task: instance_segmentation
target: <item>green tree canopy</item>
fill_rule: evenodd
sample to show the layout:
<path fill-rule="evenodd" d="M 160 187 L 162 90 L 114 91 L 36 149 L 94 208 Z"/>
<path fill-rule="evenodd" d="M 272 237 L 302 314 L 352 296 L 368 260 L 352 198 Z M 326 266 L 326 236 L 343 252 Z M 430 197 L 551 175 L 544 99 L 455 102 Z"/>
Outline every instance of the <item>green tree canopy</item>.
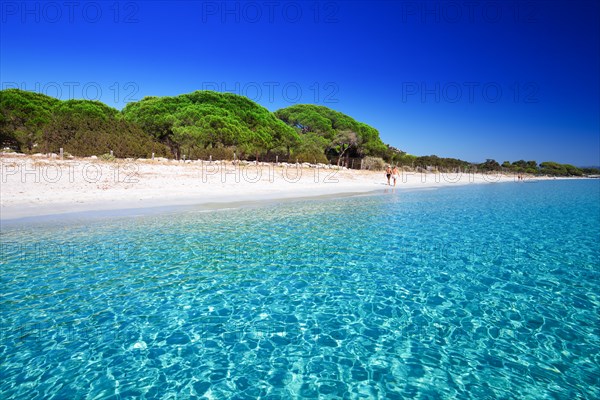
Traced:
<path fill-rule="evenodd" d="M 11 147 L 16 148 L 22 151 L 30 151 L 40 143 L 43 127 L 51 121 L 54 108 L 60 103 L 60 100 L 41 94 L 17 89 L 9 89 L 0 91 L 0 144 L 4 147 Z"/>
<path fill-rule="evenodd" d="M 165 147 L 155 141 L 138 126 L 123 120 L 119 111 L 98 101 L 80 100 L 71 100 L 63 101 L 40 94 L 16 89 L 0 90 L 0 140 L 2 145 L 12 147 L 24 152 L 40 151 L 45 152 L 58 152 L 61 147 L 67 152 L 77 156 L 85 156 L 103 154 L 112 150 L 117 157 L 141 157 L 150 156 L 153 152 L 157 155 L 166 155 Z"/>
<path fill-rule="evenodd" d="M 174 97 L 155 97 L 145 98 L 138 102 L 128 104 L 123 111 L 125 119 L 136 123 L 160 140 L 170 145 L 175 152 L 183 150 L 190 154 L 199 149 L 222 147 L 233 147 L 243 154 L 252 154 L 257 157 L 261 154 L 267 154 L 273 149 L 279 146 L 293 147 L 299 140 L 296 132 L 277 118 L 265 108 L 244 97 L 229 93 L 221 93 L 210 91 L 198 91 Z"/>
<path fill-rule="evenodd" d="M 327 141 L 326 151 L 329 155 L 338 157 L 338 163 L 342 157 L 350 155 L 362 157 L 368 155 L 385 156 L 388 150 L 386 145 L 382 142 L 376 129 L 364 123 L 359 122 L 342 113 L 323 106 L 307 104 L 299 104 L 278 110 L 274 113 L 277 117 L 288 125 L 296 129 L 298 133 L 306 135 L 312 133 L 321 137 Z"/>
<path fill-rule="evenodd" d="M 585 173 L 581 169 L 569 164 L 562 164 L 555 162 L 548 161 L 540 163 L 540 173 L 542 174 L 554 176 L 581 176 Z"/>
<path fill-rule="evenodd" d="M 390 163 L 413 167 L 432 167 L 444 171 L 457 170 L 502 171 L 559 176 L 579 176 L 597 171 L 549 161 L 539 164 L 535 161 L 504 161 L 502 165 L 491 158 L 480 164 L 474 164 L 458 159 L 434 156 L 415 156 L 383 143 L 377 130 L 342 113 L 323 106 L 306 104 L 294 105 L 272 113 L 245 97 L 229 93 L 199 91 L 172 97 L 146 97 L 137 102 L 129 103 L 121 112 L 98 101 L 80 100 L 63 101 L 41 94 L 15 89 L 0 90 L 0 145 L 25 152 L 56 152 L 60 148 L 76 156 L 97 155 L 113 151 L 116 157 L 143 157 L 151 154 L 185 156 L 189 158 L 205 157 L 209 154 L 226 158 L 232 157 L 236 151 L 240 158 L 257 159 L 264 156 L 284 156 L 288 159 L 310 162 L 328 162 L 328 157 L 340 164 L 344 157 L 381 157 Z"/>

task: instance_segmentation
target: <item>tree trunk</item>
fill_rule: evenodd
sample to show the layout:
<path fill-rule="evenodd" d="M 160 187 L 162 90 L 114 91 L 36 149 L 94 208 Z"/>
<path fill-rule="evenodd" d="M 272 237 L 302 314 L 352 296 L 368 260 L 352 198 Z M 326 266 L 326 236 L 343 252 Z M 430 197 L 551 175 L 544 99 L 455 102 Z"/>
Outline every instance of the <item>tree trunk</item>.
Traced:
<path fill-rule="evenodd" d="M 342 148 L 344 148 L 340 154 L 339 155 L 337 165 L 340 166 L 342 158 L 343 158 L 344 154 L 347 150 L 349 147 L 349 146 L 345 148 L 344 147 L 342 144 Z"/>

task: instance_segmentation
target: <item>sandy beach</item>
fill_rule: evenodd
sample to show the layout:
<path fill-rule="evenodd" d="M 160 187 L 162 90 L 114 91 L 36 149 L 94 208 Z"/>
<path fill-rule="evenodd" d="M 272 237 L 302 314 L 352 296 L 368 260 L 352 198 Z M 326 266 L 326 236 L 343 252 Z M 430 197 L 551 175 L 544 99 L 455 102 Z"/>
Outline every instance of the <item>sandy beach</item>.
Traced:
<path fill-rule="evenodd" d="M 334 166 L 299 164 L 274 164 L 247 162 L 215 161 L 137 160 L 121 160 L 105 161 L 93 158 L 81 158 L 62 160 L 55 157 L 2 154 L 0 158 L 0 170 L 1 176 L 0 219 L 5 220 L 27 217 L 89 211 L 117 210 L 186 205 L 207 205 L 222 206 L 228 203 L 233 203 L 361 193 L 388 190 L 425 189 L 445 186 L 507 182 L 517 181 L 514 175 L 456 173 L 448 174 L 401 171 L 394 189 L 388 185 L 383 171 L 367 171 L 340 169 Z"/>

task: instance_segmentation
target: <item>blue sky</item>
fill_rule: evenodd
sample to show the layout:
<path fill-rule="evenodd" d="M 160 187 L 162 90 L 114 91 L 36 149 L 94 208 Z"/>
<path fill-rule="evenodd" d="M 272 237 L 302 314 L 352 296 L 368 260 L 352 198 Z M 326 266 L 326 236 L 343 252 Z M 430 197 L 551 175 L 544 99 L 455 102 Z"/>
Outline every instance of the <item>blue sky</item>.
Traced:
<path fill-rule="evenodd" d="M 2 88 L 19 87 L 61 98 L 98 99 L 121 110 L 127 102 L 150 96 L 176 95 L 202 89 L 229 91 L 247 96 L 272 111 L 298 103 L 316 103 L 336 109 L 378 129 L 383 141 L 412 154 L 454 157 L 476 162 L 491 158 L 501 162 L 521 159 L 541 161 L 551 160 L 578 165 L 600 165 L 600 2 L 594 1 L 325 1 L 211 1 L 163 2 L 155 1 L 1 2 L 0 69 Z"/>

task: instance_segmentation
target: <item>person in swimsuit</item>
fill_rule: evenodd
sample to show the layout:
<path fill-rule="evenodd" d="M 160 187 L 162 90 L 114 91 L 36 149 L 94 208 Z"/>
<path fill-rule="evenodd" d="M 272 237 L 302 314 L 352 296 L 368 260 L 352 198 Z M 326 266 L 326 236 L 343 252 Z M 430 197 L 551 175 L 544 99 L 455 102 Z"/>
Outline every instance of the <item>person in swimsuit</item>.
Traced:
<path fill-rule="evenodd" d="M 393 186 L 396 186 L 396 182 L 399 174 L 397 166 L 394 166 L 393 170 L 392 171 L 392 176 L 391 176 L 393 180 Z"/>
<path fill-rule="evenodd" d="M 385 174 L 387 179 L 388 185 L 391 185 L 390 180 L 392 172 L 392 170 L 390 166 L 389 165 L 386 167 Z"/>

